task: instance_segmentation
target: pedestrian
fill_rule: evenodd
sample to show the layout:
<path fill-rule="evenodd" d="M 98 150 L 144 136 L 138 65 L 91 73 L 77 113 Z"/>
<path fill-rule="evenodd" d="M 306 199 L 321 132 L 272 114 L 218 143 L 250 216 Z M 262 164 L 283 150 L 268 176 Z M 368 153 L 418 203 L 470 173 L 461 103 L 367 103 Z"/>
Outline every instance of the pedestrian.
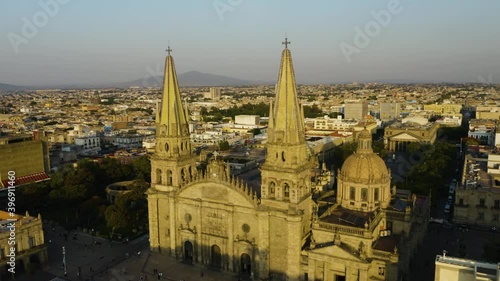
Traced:
<path fill-rule="evenodd" d="M 141 254 L 140 250 L 137 254 L 137 257 L 140 258 Z"/>

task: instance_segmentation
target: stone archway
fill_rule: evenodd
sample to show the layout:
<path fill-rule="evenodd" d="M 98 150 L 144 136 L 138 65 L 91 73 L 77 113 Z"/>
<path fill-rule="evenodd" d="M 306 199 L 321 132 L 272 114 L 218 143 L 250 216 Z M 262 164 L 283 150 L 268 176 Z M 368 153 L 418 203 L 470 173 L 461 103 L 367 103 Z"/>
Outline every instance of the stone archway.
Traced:
<path fill-rule="evenodd" d="M 211 248 L 211 256 L 210 265 L 215 269 L 221 269 L 221 263 L 222 259 L 221 250 L 219 246 L 217 245 L 213 245 Z"/>
<path fill-rule="evenodd" d="M 193 244 L 189 241 L 185 241 L 184 246 L 184 261 L 188 263 L 192 263 L 193 261 Z"/>
<path fill-rule="evenodd" d="M 251 264 L 251 259 L 249 255 L 245 253 L 243 253 L 240 258 L 240 270 L 241 274 L 245 275 L 250 276 L 252 271 Z"/>

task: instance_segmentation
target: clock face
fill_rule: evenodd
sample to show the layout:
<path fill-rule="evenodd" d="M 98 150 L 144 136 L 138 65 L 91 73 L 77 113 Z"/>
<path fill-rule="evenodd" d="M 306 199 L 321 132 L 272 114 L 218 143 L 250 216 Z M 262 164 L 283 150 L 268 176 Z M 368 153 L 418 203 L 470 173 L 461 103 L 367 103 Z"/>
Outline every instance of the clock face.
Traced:
<path fill-rule="evenodd" d="M 186 213 L 185 216 L 186 223 L 187 221 L 189 223 L 192 219 L 191 215 L 188 213 Z"/>

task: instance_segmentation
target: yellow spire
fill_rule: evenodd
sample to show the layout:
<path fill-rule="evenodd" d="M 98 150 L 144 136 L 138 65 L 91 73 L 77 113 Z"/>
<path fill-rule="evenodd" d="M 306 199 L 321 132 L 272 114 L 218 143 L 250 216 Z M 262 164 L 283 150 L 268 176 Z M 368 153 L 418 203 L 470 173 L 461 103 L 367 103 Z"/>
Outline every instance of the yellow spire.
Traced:
<path fill-rule="evenodd" d="M 166 58 L 162 101 L 160 125 L 166 126 L 165 136 L 185 136 L 189 133 L 187 120 L 185 111 L 184 110 L 181 99 L 174 62 L 170 52 L 172 51 L 169 46 L 167 50 L 168 54 Z"/>
<path fill-rule="evenodd" d="M 294 73 L 291 54 L 290 50 L 287 47 L 290 42 L 286 39 L 284 43 L 286 46 L 282 53 L 281 61 L 275 99 L 270 118 L 273 122 L 269 124 L 269 129 L 271 132 L 269 135 L 269 142 L 273 143 L 288 144 L 300 144 L 305 143 L 304 136 L 304 126 L 303 121 L 304 119 L 302 109 L 298 101 L 295 78 Z"/>

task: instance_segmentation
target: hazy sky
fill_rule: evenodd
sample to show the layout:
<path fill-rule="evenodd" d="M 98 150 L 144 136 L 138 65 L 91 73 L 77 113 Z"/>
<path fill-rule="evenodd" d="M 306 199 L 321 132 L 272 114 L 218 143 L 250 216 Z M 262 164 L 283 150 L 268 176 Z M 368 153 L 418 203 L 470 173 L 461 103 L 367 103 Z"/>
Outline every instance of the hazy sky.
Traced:
<path fill-rule="evenodd" d="M 459 81 L 480 82 L 479 76 L 500 83 L 500 1 L 425 0 L 307 1 L 227 0 L 188 1 L 66 0 L 40 0 L 36 1 L 0 0 L 0 83 L 27 85 L 121 82 L 140 79 L 163 68 L 166 47 L 170 41 L 178 73 L 194 70 L 249 80 L 274 81 L 277 77 L 282 43 L 286 32 L 290 41 L 296 76 L 299 83 L 393 80 Z M 357 28 L 365 33 L 368 27 L 368 41 L 356 40 Z M 52 4 L 50 9 L 44 8 L 44 3 Z M 34 33 L 28 26 L 38 29 Z M 347 49 L 352 55 L 345 55 Z"/>

